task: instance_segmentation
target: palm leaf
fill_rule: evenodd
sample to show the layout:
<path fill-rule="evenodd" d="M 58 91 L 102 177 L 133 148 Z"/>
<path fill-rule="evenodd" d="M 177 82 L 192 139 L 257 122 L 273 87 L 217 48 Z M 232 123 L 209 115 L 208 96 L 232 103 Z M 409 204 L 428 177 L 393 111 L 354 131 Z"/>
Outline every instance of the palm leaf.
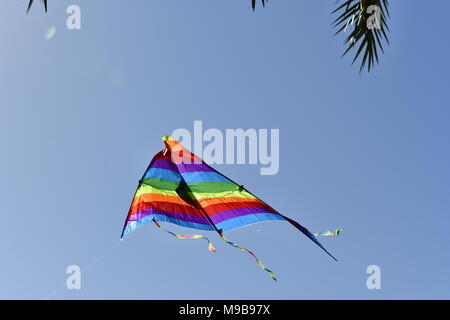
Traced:
<path fill-rule="evenodd" d="M 347 46 L 343 54 L 343 57 L 353 49 L 356 50 L 352 63 L 353 65 L 360 57 L 360 73 L 367 67 L 368 73 L 379 60 L 378 51 L 384 52 L 383 46 L 383 42 L 389 43 L 386 31 L 389 31 L 386 21 L 389 17 L 388 0 L 343 0 L 343 3 L 332 12 L 338 15 L 332 24 L 337 30 L 335 34 L 342 34 L 346 33 L 348 28 L 352 28 L 352 30 L 344 40 L 344 44 Z M 377 15 L 372 6 L 376 6 L 380 16 Z"/>
<path fill-rule="evenodd" d="M 31 8 L 34 1 L 35 0 L 29 0 L 29 4 L 28 7 L 27 12 L 29 12 Z M 49 0 L 41 0 L 44 4 L 45 11 L 47 12 L 47 6 L 48 8 L 47 1 Z M 253 10 L 255 10 L 256 4 L 256 0 L 252 0 L 252 6 Z M 264 7 L 266 2 L 268 2 L 268 0 L 261 0 L 263 7 Z"/>
<path fill-rule="evenodd" d="M 252 6 L 253 10 L 255 10 L 256 4 L 256 0 L 252 0 Z M 262 2 L 262 6 L 264 7 L 266 2 L 268 2 L 268 0 L 261 0 Z"/>
<path fill-rule="evenodd" d="M 29 12 L 31 8 L 34 1 L 35 0 L 29 0 L 29 4 L 27 9 L 27 13 Z M 41 0 L 42 3 L 43 1 L 45 11 L 47 12 L 48 6 L 47 1 L 49 0 Z"/>
<path fill-rule="evenodd" d="M 368 73 L 379 60 L 378 51 L 384 53 L 383 42 L 390 44 L 386 33 L 389 29 L 386 22 L 389 16 L 388 4 L 388 0 L 335 0 L 343 2 L 332 13 L 338 15 L 332 24 L 337 30 L 335 35 L 346 33 L 348 28 L 353 28 L 344 41 L 346 48 L 342 56 L 344 56 L 355 48 L 355 54 L 351 64 L 354 64 L 360 57 L 360 73 L 367 67 Z M 373 21 L 374 13 L 368 10 L 372 6 L 376 6 L 379 10 L 379 15 L 376 28 L 370 27 L 373 26 Z M 29 12 L 33 4 L 34 0 L 29 0 L 27 12 Z M 41 0 L 47 13 L 48 0 Z M 255 10 L 257 0 L 251 0 L 252 9 Z M 261 0 L 263 8 L 269 0 Z"/>

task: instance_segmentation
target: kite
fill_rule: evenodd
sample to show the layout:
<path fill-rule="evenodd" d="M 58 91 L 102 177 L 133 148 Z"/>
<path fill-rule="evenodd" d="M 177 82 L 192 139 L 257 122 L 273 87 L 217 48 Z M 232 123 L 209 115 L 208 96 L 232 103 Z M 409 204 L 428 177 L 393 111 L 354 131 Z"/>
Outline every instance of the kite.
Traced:
<path fill-rule="evenodd" d="M 224 236 L 224 232 L 259 222 L 275 220 L 287 221 L 313 241 L 331 257 L 337 261 L 322 245 L 316 238 L 320 235 L 338 235 L 342 229 L 332 232 L 313 234 L 297 222 L 278 212 L 266 203 L 254 195 L 243 186 L 236 183 L 211 167 L 200 158 L 186 149 L 182 144 L 168 136 L 162 138 L 165 148 L 154 156 L 143 176 L 140 180 L 123 227 L 121 238 L 143 225 L 149 223 L 153 223 L 159 228 L 180 239 L 205 239 L 208 243 L 208 249 L 212 252 L 216 251 L 209 239 L 202 235 L 180 235 L 167 230 L 162 227 L 160 222 L 168 222 L 190 228 L 217 232 L 223 241 L 251 255 L 262 269 L 269 273 L 272 279 L 276 280 L 274 273 L 266 267 L 253 252 L 230 241 Z"/>

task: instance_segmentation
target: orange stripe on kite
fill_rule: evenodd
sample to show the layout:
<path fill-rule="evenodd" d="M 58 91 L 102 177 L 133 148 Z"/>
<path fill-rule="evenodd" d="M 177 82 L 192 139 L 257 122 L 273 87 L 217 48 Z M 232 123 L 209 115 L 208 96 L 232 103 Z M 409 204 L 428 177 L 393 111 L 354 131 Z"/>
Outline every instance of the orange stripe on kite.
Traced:
<path fill-rule="evenodd" d="M 144 210 L 153 208 L 157 210 L 176 213 L 181 213 L 189 215 L 194 215 L 204 217 L 204 215 L 201 210 L 190 205 L 185 205 L 176 203 L 172 203 L 163 201 L 151 201 L 147 202 L 140 202 L 130 208 L 129 215 L 130 216 Z"/>

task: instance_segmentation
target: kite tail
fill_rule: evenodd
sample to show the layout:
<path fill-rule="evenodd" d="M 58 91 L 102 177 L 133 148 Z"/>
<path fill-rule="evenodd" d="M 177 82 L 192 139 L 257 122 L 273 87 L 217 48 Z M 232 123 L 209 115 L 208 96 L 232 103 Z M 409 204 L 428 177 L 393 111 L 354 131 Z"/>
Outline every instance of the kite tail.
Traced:
<path fill-rule="evenodd" d="M 323 236 L 333 237 L 338 236 L 342 231 L 343 233 L 343 229 L 337 229 L 337 230 L 333 232 L 331 231 L 327 231 L 319 233 L 316 233 L 312 234 L 316 237 Z"/>
<path fill-rule="evenodd" d="M 180 239 L 189 239 L 187 238 L 194 239 L 205 239 L 208 243 L 208 247 L 209 251 L 214 252 L 216 252 L 216 250 L 209 239 L 202 235 L 180 235 L 172 232 L 163 228 L 157 221 L 153 219 L 153 223 L 159 228 L 164 231 Z"/>
<path fill-rule="evenodd" d="M 237 248 L 251 255 L 256 261 L 260 267 L 264 270 L 269 273 L 269 274 L 273 280 L 277 281 L 275 274 L 272 271 L 265 267 L 263 263 L 258 259 L 254 253 L 245 248 L 243 248 L 234 243 L 230 241 L 226 238 L 220 233 L 220 237 L 226 242 L 232 246 Z"/>

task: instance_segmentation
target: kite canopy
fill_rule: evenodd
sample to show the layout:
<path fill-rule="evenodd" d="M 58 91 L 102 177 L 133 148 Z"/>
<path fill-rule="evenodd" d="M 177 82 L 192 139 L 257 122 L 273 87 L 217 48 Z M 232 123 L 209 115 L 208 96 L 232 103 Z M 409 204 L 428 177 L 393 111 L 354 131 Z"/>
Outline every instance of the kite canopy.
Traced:
<path fill-rule="evenodd" d="M 152 222 L 158 227 L 163 229 L 158 222 L 168 222 L 191 228 L 218 232 L 222 239 L 231 245 L 240 249 L 252 255 L 263 269 L 270 273 L 273 279 L 276 279 L 272 272 L 261 263 L 252 252 L 231 242 L 223 236 L 223 232 L 259 222 L 274 220 L 288 221 L 323 249 L 329 255 L 336 260 L 320 243 L 316 238 L 318 234 L 314 235 L 305 228 L 295 221 L 281 214 L 243 187 L 212 168 L 200 158 L 186 149 L 177 141 L 168 136 L 164 136 L 162 139 L 166 148 L 155 155 L 140 181 L 130 208 L 122 233 L 122 237 L 147 223 Z M 199 235 L 183 236 L 167 231 L 178 238 L 203 238 L 208 240 L 210 251 L 215 251 L 210 242 L 206 237 Z"/>
<path fill-rule="evenodd" d="M 130 209 L 123 235 L 127 234 L 140 226 L 153 220 L 169 222 L 187 227 L 205 230 L 227 231 L 258 222 L 273 220 L 285 220 L 285 218 L 246 190 L 209 166 L 198 157 L 191 153 L 178 142 L 167 136 L 163 136 L 165 150 L 158 153 L 151 162 L 140 182 Z"/>

